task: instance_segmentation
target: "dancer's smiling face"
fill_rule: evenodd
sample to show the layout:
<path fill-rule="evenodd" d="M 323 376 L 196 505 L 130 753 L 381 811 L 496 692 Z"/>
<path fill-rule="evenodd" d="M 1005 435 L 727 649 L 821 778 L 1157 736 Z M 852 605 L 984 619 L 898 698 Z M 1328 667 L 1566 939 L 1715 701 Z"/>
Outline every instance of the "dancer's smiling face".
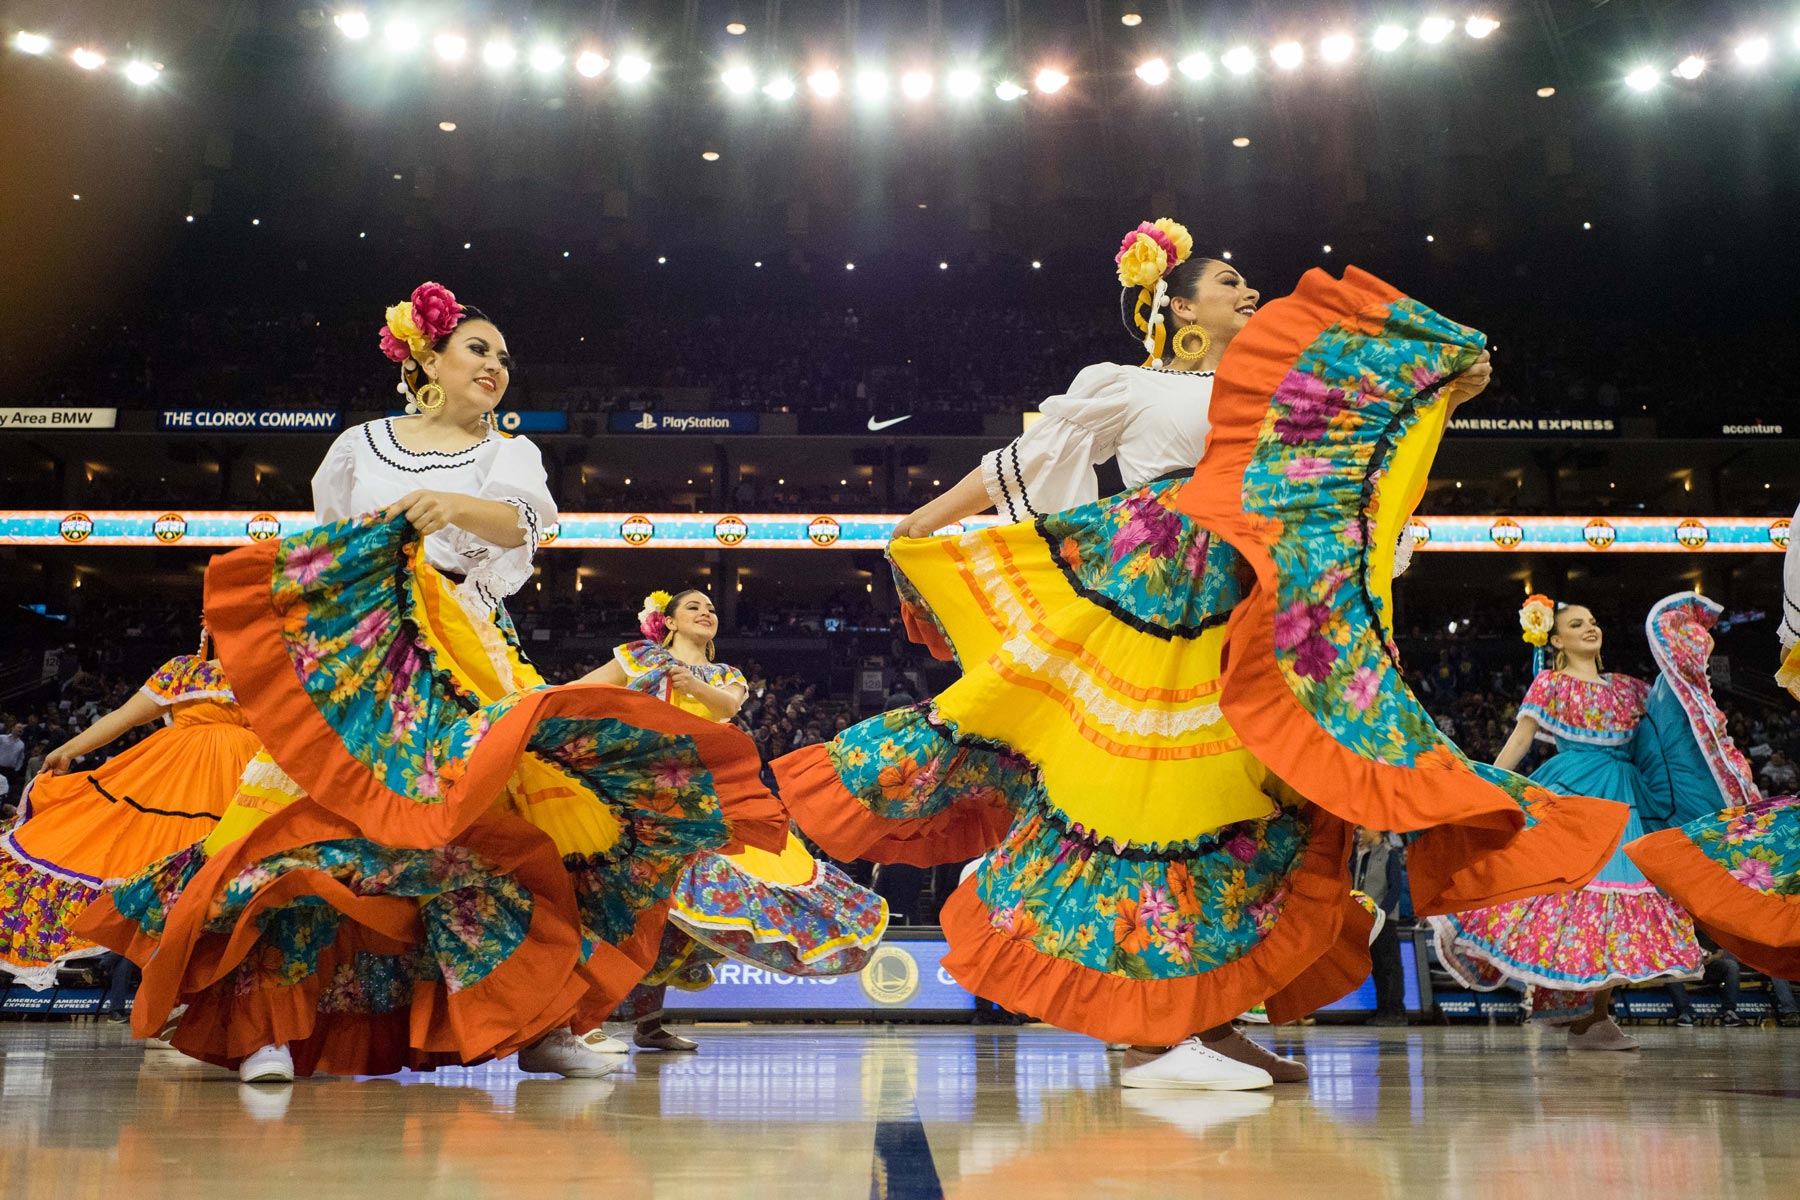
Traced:
<path fill-rule="evenodd" d="M 1590 609 L 1579 605 L 1569 605 L 1558 611 L 1555 618 L 1554 631 L 1550 640 L 1552 647 L 1572 656 L 1594 657 L 1600 653 L 1603 639 L 1601 629 Z"/>
<path fill-rule="evenodd" d="M 1185 293 L 1171 296 L 1169 304 L 1176 329 L 1197 324 L 1206 331 L 1218 346 L 1226 345 L 1247 323 L 1260 304 L 1260 294 L 1231 263 L 1207 258 L 1198 264 L 1198 279 Z"/>
<path fill-rule="evenodd" d="M 444 389 L 447 403 L 455 406 L 456 412 L 480 414 L 493 411 L 501 402 L 510 381 L 512 359 L 503 336 L 492 322 L 483 318 L 469 318 L 458 324 L 437 347 L 427 353 L 423 365 L 427 374 Z"/>
<path fill-rule="evenodd" d="M 716 637 L 718 626 L 715 608 L 711 600 L 703 592 L 692 590 L 681 593 L 673 600 L 667 617 L 671 630 L 678 635 L 687 637 L 703 645 Z"/>

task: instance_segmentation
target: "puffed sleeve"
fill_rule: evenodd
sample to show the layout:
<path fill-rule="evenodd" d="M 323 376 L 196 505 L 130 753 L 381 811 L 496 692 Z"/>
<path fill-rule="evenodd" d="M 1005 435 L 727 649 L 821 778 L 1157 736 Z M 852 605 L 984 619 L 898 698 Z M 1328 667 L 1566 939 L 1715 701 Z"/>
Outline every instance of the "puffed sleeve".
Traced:
<path fill-rule="evenodd" d="M 1096 500 L 1099 492 L 1094 467 L 1115 455 L 1129 415 L 1130 371 L 1112 363 L 1084 368 L 1064 395 L 1049 398 L 1040 407 L 1041 417 L 1012 442 L 981 457 L 980 471 L 987 491 L 1003 521 L 1012 522 L 1057 512 Z"/>
<path fill-rule="evenodd" d="M 1784 652 L 1792 651 L 1800 641 L 1800 539 L 1794 536 L 1794 526 L 1800 526 L 1800 510 L 1796 510 L 1790 530 L 1790 536 L 1784 559 L 1783 578 L 1783 612 L 1779 632 L 1780 644 Z"/>
<path fill-rule="evenodd" d="M 526 537 L 519 547 L 500 547 L 465 530 L 453 528 L 451 543 L 456 554 L 469 565 L 464 585 L 491 607 L 523 588 L 532 576 L 532 563 L 545 529 L 557 523 L 558 509 L 548 490 L 548 481 L 539 449 L 529 439 L 514 437 L 503 440 L 478 497 L 510 504 L 518 513 L 518 525 Z"/>
<path fill-rule="evenodd" d="M 164 707 L 171 706 L 185 690 L 194 656 L 182 655 L 168 661 L 151 676 L 140 689 L 140 693 Z"/>
<path fill-rule="evenodd" d="M 1530 717 L 1541 726 L 1560 724 L 1559 687 L 1557 673 L 1551 670 L 1543 670 L 1534 678 L 1519 707 L 1518 713 L 1520 717 Z M 1554 740 L 1553 736 L 1540 729 L 1537 735 L 1539 740 Z"/>
<path fill-rule="evenodd" d="M 340 433 L 312 478 L 313 507 L 320 523 L 329 523 L 357 515 L 352 508 L 352 494 L 355 478 L 355 440 L 364 436 L 362 428 L 357 426 Z"/>

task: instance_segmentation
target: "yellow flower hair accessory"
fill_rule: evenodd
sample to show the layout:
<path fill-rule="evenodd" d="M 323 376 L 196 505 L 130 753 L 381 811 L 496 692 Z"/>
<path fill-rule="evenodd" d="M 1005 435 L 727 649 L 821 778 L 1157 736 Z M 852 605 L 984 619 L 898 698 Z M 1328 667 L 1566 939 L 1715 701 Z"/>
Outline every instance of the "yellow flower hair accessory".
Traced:
<path fill-rule="evenodd" d="M 1553 602 L 1543 594 L 1533 594 L 1526 599 L 1520 611 L 1520 622 L 1523 640 L 1534 647 L 1541 648 L 1545 646 L 1554 627 L 1555 613 Z"/>
<path fill-rule="evenodd" d="M 1185 227 L 1169 218 L 1162 218 L 1152 222 L 1142 222 L 1123 239 L 1115 259 L 1119 281 L 1124 288 L 1139 288 L 1139 295 L 1133 307 L 1133 322 L 1143 334 L 1143 343 L 1149 356 L 1148 365 L 1160 368 L 1167 331 L 1162 309 L 1167 303 L 1167 275 L 1192 255 L 1193 239 Z"/>
<path fill-rule="evenodd" d="M 429 344 L 414 318 L 413 305 L 409 300 L 387 307 L 385 314 L 385 328 L 393 342 L 405 347 L 411 357 L 417 360 L 429 349 Z M 391 345 L 385 338 L 384 349 Z M 394 351 L 388 350 L 391 358 Z"/>

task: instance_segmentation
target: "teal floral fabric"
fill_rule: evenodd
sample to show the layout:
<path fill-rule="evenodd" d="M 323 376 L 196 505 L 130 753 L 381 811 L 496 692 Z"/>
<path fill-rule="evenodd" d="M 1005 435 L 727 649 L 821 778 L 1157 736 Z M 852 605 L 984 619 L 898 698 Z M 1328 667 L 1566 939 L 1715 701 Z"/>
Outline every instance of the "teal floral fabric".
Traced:
<path fill-rule="evenodd" d="M 204 866 L 207 860 L 203 842 L 198 842 L 144 868 L 136 874 L 116 885 L 110 893 L 117 911 L 125 918 L 135 923 L 143 935 L 159 939 L 166 927 L 168 914 L 192 879 Z"/>
<path fill-rule="evenodd" d="M 924 704 L 887 712 L 854 725 L 827 745 L 826 753 L 842 785 L 877 816 L 897 820 L 929 818 L 958 805 L 983 805 L 998 802 L 1017 808 L 1042 791 L 1035 769 L 1023 757 L 959 736 L 954 723 L 940 715 L 932 705 Z"/>
<path fill-rule="evenodd" d="M 1785 897 L 1800 896 L 1800 796 L 1777 796 L 1726 809 L 1680 827 L 1683 835 L 1740 883 L 1754 892 Z"/>

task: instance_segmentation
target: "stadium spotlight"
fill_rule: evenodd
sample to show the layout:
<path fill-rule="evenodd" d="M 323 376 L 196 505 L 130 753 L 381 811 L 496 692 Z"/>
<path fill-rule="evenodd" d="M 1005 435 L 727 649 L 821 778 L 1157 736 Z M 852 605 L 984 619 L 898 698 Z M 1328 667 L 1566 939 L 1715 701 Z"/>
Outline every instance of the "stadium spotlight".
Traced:
<path fill-rule="evenodd" d="M 721 156 L 720 152 L 713 150 L 707 150 L 702 152 L 701 158 L 707 162 L 715 162 L 720 160 Z"/>
<path fill-rule="evenodd" d="M 1210 57 L 1202 52 L 1196 52 L 1186 56 L 1179 61 L 1177 65 L 1182 74 L 1191 79 L 1202 79 L 1211 74 L 1213 67 Z"/>
<path fill-rule="evenodd" d="M 44 35 L 21 30 L 16 33 L 13 42 L 14 47 L 21 52 L 32 55 L 42 55 L 49 50 L 51 43 L 49 38 Z"/>
<path fill-rule="evenodd" d="M 729 35 L 736 36 L 744 36 L 747 32 L 747 25 L 740 21 L 731 21 L 726 26 L 726 31 Z"/>
<path fill-rule="evenodd" d="M 946 271 L 949 269 L 949 265 L 947 261 L 940 261 L 937 268 L 941 271 Z"/>
<path fill-rule="evenodd" d="M 1771 43 L 1767 37 L 1757 36 L 1741 41 L 1734 49 L 1734 56 L 1740 65 L 1753 68 L 1762 66 L 1769 60 L 1772 50 Z"/>
<path fill-rule="evenodd" d="M 398 53 L 409 53 L 417 48 L 422 40 L 422 34 L 418 24 L 407 18 L 401 17 L 390 20 L 383 29 L 383 41 L 387 48 Z"/>
<path fill-rule="evenodd" d="M 850 261 L 845 263 L 845 271 L 854 271 L 856 268 L 856 264 L 852 261 Z"/>
<path fill-rule="evenodd" d="M 1161 86 L 1170 79 L 1170 68 L 1165 60 L 1159 57 L 1147 60 L 1136 67 L 1135 74 L 1145 83 L 1151 86 Z"/>
<path fill-rule="evenodd" d="M 1254 52 L 1248 46 L 1237 46 L 1226 52 L 1221 59 L 1224 66 L 1232 73 L 1238 75 L 1246 75 L 1254 70 L 1256 59 Z"/>
<path fill-rule="evenodd" d="M 105 56 L 95 51 L 82 47 L 74 50 L 71 54 L 71 60 L 80 68 L 91 71 L 103 67 L 106 61 Z"/>
<path fill-rule="evenodd" d="M 1354 40 L 1350 35 L 1341 33 L 1327 36 L 1321 41 L 1320 48 L 1321 57 L 1327 62 L 1342 63 L 1350 59 L 1354 51 Z"/>
<path fill-rule="evenodd" d="M 901 91 L 908 98 L 916 101 L 928 98 L 934 87 L 934 78 L 928 71 L 916 70 L 907 72 L 901 78 Z"/>
<path fill-rule="evenodd" d="M 858 96 L 861 100 L 872 102 L 884 99 L 889 89 L 889 80 L 886 72 L 873 68 L 866 68 L 859 70 L 854 84 Z"/>
<path fill-rule="evenodd" d="M 1297 42 L 1289 41 L 1278 44 L 1271 49 L 1270 57 L 1277 67 L 1284 70 L 1293 70 L 1304 63 L 1304 48 Z"/>
<path fill-rule="evenodd" d="M 1536 89 L 1536 95 L 1540 98 L 1548 99 L 1556 95 L 1556 88 L 1552 86 L 1546 86 Z"/>
<path fill-rule="evenodd" d="M 721 81 L 730 92 L 741 95 L 749 94 L 756 89 L 756 79 L 753 71 L 747 65 L 735 64 L 721 73 Z"/>
<path fill-rule="evenodd" d="M 643 82 L 652 73 L 652 65 L 649 60 L 638 54 L 627 54 L 619 62 L 618 73 L 621 80 L 628 83 Z"/>
<path fill-rule="evenodd" d="M 946 89 L 953 96 L 963 100 L 972 97 L 980 90 L 982 80 L 979 72 L 968 68 L 960 68 L 951 70 L 946 78 Z"/>
<path fill-rule="evenodd" d="M 466 37 L 452 33 L 440 33 L 433 38 L 433 48 L 439 59 L 448 63 L 460 62 L 467 56 L 468 44 Z"/>
<path fill-rule="evenodd" d="M 361 40 L 367 37 L 371 30 L 370 22 L 366 14 L 360 11 L 348 11 L 335 15 L 333 24 L 344 36 L 351 40 Z"/>
<path fill-rule="evenodd" d="M 482 53 L 483 60 L 486 65 L 497 70 L 503 70 L 511 67 L 517 59 L 517 51 L 511 42 L 503 39 L 489 40 L 484 46 Z"/>
<path fill-rule="evenodd" d="M 1683 79 L 1691 81 L 1699 78 L 1704 71 L 1707 64 L 1705 59 L 1697 55 L 1689 55 L 1678 63 L 1673 70 L 1674 74 Z"/>
<path fill-rule="evenodd" d="M 1408 31 L 1403 27 L 1392 24 L 1384 24 L 1376 29 L 1372 38 L 1372 43 L 1377 50 L 1385 53 L 1399 49 L 1409 37 Z"/>
<path fill-rule="evenodd" d="M 1063 89 L 1070 81 L 1069 76 L 1058 69 L 1047 67 L 1040 70 L 1035 77 L 1034 84 L 1039 91 L 1046 94 L 1053 94 Z"/>
<path fill-rule="evenodd" d="M 449 133 L 455 131 L 459 127 L 455 121 L 445 120 L 439 122 L 437 127 L 443 132 Z"/>
<path fill-rule="evenodd" d="M 1625 84 L 1635 91 L 1642 93 L 1652 91 L 1660 81 L 1660 73 L 1655 66 L 1643 65 L 1633 69 L 1625 77 Z"/>
<path fill-rule="evenodd" d="M 1491 16 L 1483 14 L 1470 16 L 1465 22 L 1464 28 L 1467 35 L 1474 39 L 1484 39 L 1489 36 L 1499 28 L 1500 22 Z"/>
<path fill-rule="evenodd" d="M 1421 40 L 1431 44 L 1438 44 L 1446 40 L 1455 28 L 1455 21 L 1441 16 L 1431 16 L 1422 21 L 1419 32 Z"/>
<path fill-rule="evenodd" d="M 155 64 L 141 60 L 133 60 L 124 67 L 124 74 L 128 81 L 137 86 L 148 86 L 156 81 L 160 73 L 160 68 Z"/>
<path fill-rule="evenodd" d="M 809 88 L 816 96 L 825 99 L 835 98 L 841 93 L 842 85 L 838 72 L 830 68 L 824 68 L 815 71 L 808 75 L 806 81 Z"/>
<path fill-rule="evenodd" d="M 1136 27 L 1142 24 L 1143 18 L 1141 14 L 1134 11 L 1129 11 L 1121 15 L 1121 23 L 1127 27 Z"/>
<path fill-rule="evenodd" d="M 541 74 L 549 74 L 558 70 L 564 61 L 564 53 L 554 45 L 541 43 L 531 49 L 528 60 L 532 69 Z"/>
<path fill-rule="evenodd" d="M 1012 80 L 1003 80 L 995 86 L 995 94 L 998 99 L 1004 102 L 1013 102 L 1027 95 L 1027 90 Z"/>
<path fill-rule="evenodd" d="M 1237 148 L 1247 148 L 1251 143 L 1251 139 L 1246 136 L 1237 136 L 1232 141 L 1232 145 Z"/>
<path fill-rule="evenodd" d="M 587 50 L 578 55 L 575 64 L 576 71 L 585 78 L 596 78 L 605 72 L 610 65 L 610 60 L 597 51 Z"/>
<path fill-rule="evenodd" d="M 793 80 L 783 77 L 772 80 L 763 87 L 763 93 L 772 99 L 780 101 L 790 100 L 796 93 L 797 89 Z"/>

